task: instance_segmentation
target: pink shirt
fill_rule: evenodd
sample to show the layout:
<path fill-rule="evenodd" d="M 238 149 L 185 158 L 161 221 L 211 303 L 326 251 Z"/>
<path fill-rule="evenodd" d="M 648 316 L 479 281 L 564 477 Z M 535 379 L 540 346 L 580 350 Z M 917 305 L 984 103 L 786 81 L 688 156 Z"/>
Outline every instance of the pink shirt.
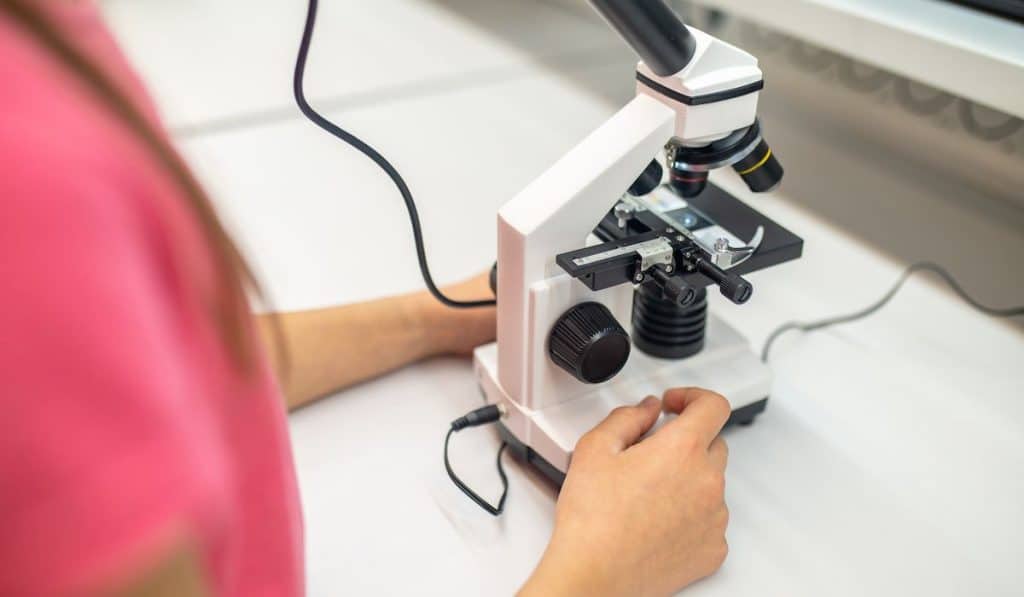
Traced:
<path fill-rule="evenodd" d="M 136 139 L 64 66 L 0 12 L 0 595 L 75 594 L 137 574 L 184 539 L 197 548 L 206 577 L 215 595 L 288 597 L 303 594 L 302 530 L 297 489 L 282 398 L 265 364 L 249 376 L 241 372 L 219 336 L 204 299 L 215 288 L 211 254 L 177 186 Z M 51 2 L 60 25 L 153 115 L 152 107 L 89 2 Z"/>

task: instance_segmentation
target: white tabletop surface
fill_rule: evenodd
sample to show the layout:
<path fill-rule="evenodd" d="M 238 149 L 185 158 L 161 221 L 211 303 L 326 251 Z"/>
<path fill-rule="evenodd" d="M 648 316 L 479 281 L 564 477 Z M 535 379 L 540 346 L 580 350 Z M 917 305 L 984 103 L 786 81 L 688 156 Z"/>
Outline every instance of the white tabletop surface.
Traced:
<path fill-rule="evenodd" d="M 729 430 L 730 557 L 719 574 L 686 590 L 687 595 L 1019 595 L 1024 582 L 1024 344 L 1023 328 L 977 315 L 934 284 L 914 279 L 893 303 L 870 320 L 779 342 L 772 362 L 776 377 L 770 408 L 752 427 Z M 392 157 L 419 198 L 431 264 L 440 280 L 451 281 L 483 270 L 494 260 L 494 210 L 615 109 L 608 97 L 629 96 L 631 56 L 610 50 L 605 36 L 587 36 L 594 22 L 539 2 L 381 0 L 373 2 L 326 1 L 309 87 L 337 119 Z M 153 86 L 190 160 L 219 199 L 221 208 L 268 284 L 277 307 L 291 309 L 355 301 L 420 287 L 406 217 L 395 190 L 373 165 L 300 119 L 289 105 L 289 69 L 302 15 L 302 2 L 185 1 L 169 3 L 108 0 L 105 6 L 127 49 Z M 510 461 L 510 494 L 505 516 L 494 520 L 463 498 L 447 480 L 441 462 L 441 444 L 448 422 L 481 402 L 468 361 L 439 358 L 349 390 L 292 415 L 291 426 L 306 522 L 309 595 L 370 594 L 510 594 L 529 574 L 550 534 L 556 491 L 535 473 Z M 860 307 L 880 295 L 902 269 L 894 258 L 848 235 L 840 228 L 782 197 L 757 200 L 757 207 L 806 239 L 805 258 L 752 276 L 758 297 L 742 309 L 713 299 L 715 310 L 759 346 L 771 328 L 791 318 L 810 318 Z M 492 428 L 457 435 L 451 457 L 470 483 L 492 497 L 499 489 L 492 461 L 499 442 Z M 1003 245 L 1024 247 L 1024 233 L 992 224 Z"/>

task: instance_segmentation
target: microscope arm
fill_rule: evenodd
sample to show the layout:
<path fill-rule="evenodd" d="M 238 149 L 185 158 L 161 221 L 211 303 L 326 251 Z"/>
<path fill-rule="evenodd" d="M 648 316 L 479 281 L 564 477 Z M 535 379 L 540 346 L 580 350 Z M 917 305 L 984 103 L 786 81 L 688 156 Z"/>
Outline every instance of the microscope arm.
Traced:
<path fill-rule="evenodd" d="M 530 373 L 528 349 L 535 328 L 549 326 L 551 322 L 537 322 L 530 315 L 532 286 L 554 276 L 563 275 L 555 262 L 555 256 L 582 246 L 594 227 L 636 179 L 672 135 L 677 115 L 675 111 L 650 96 L 638 95 L 500 210 L 498 230 L 498 307 L 499 369 L 502 385 L 510 394 L 522 396 Z"/>

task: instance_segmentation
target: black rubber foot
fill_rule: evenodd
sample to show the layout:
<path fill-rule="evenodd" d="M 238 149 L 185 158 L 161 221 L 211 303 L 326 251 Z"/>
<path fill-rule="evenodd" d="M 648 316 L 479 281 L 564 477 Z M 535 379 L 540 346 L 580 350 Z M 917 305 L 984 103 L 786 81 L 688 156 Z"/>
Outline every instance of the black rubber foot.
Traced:
<path fill-rule="evenodd" d="M 767 402 L 767 398 L 750 404 L 734 411 L 727 422 L 727 426 L 733 425 L 746 426 L 752 425 L 758 415 L 762 413 L 766 408 Z"/>

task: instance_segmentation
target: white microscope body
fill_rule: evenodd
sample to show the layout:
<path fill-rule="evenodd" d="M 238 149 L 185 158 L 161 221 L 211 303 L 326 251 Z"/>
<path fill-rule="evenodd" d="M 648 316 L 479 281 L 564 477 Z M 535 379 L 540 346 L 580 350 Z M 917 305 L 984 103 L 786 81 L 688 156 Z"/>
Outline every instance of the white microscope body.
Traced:
<path fill-rule="evenodd" d="M 617 406 L 633 404 L 649 394 L 659 395 L 670 387 L 697 385 L 711 388 L 728 397 L 734 410 L 764 402 L 770 390 L 771 375 L 739 333 L 709 313 L 703 351 L 686 359 L 660 359 L 633 349 L 621 371 L 606 383 L 585 384 L 552 361 L 548 348 L 549 333 L 558 319 L 576 304 L 593 301 L 605 305 L 628 332 L 634 286 L 629 283 L 595 292 L 566 273 L 556 265 L 555 256 L 583 246 L 598 223 L 669 141 L 684 147 L 706 146 L 754 123 L 763 75 L 754 56 L 691 27 L 692 57 L 681 71 L 661 77 L 642 61 L 637 68 L 637 96 L 501 209 L 498 216 L 497 343 L 479 348 L 475 354 L 475 371 L 487 402 L 503 406 L 502 431 L 562 474 L 567 470 L 577 440 Z"/>

